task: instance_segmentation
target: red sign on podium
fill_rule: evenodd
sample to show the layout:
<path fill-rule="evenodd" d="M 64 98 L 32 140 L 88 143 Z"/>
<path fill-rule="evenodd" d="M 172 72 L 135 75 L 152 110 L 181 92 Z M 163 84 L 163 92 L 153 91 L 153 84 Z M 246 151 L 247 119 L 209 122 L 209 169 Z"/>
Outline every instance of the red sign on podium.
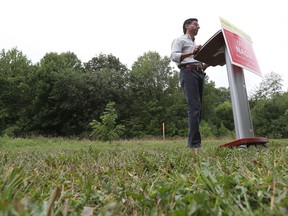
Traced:
<path fill-rule="evenodd" d="M 249 36 L 236 27 L 227 22 L 222 20 L 222 30 L 226 44 L 228 48 L 229 54 L 231 61 L 231 63 L 242 68 L 249 70 L 260 76 L 262 76 L 261 71 L 259 66 L 252 46 L 252 42 Z"/>

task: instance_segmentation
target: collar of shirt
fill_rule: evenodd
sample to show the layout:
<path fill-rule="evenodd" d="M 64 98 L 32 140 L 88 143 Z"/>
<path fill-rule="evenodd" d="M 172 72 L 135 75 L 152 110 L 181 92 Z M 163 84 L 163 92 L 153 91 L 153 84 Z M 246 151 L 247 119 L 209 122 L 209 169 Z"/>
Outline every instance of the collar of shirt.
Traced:
<path fill-rule="evenodd" d="M 190 34 L 186 34 L 183 36 L 187 36 L 186 37 L 194 42 L 195 40 L 195 36 L 194 39 L 192 38 Z"/>

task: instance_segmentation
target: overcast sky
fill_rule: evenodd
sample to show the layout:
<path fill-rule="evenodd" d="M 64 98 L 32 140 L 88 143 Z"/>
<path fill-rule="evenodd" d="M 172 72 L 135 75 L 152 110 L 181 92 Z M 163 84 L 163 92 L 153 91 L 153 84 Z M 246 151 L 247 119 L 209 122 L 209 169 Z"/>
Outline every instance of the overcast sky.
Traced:
<path fill-rule="evenodd" d="M 288 0 L 265 0 L 259 1 L 243 0 L 239 1 L 229 0 L 202 0 L 198 1 L 188 0 L 173 1 L 141 0 L 6 0 L 0 0 L 1 11 L 0 15 L 1 25 L 0 48 L 7 50 L 15 47 L 26 55 L 33 63 L 37 63 L 47 52 L 55 52 L 60 53 L 70 51 L 75 53 L 82 62 L 86 62 L 101 53 L 106 54 L 112 54 L 119 58 L 121 62 L 129 67 L 136 61 L 138 57 L 149 51 L 157 51 L 162 57 L 169 56 L 172 40 L 182 34 L 182 24 L 185 19 L 194 17 L 198 18 L 201 27 L 196 38 L 198 44 L 203 44 L 215 33 L 222 28 L 218 17 L 222 17 L 252 37 L 254 51 L 263 75 L 273 72 L 280 74 L 284 80 L 284 90 L 288 91 L 288 68 L 286 64 L 288 60 L 288 44 L 286 35 L 288 23 Z M 206 70 L 210 79 L 216 83 L 216 87 L 229 87 L 228 82 L 226 66 L 217 66 Z M 248 94 L 261 82 L 262 78 L 249 71 L 244 71 Z"/>

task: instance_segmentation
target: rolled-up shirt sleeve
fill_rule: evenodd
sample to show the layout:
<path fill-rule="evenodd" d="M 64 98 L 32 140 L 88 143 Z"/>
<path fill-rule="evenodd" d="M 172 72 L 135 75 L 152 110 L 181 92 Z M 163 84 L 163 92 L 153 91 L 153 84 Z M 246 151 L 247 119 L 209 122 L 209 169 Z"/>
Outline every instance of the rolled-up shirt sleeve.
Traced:
<path fill-rule="evenodd" d="M 181 61 L 182 47 L 181 40 L 177 39 L 176 39 L 172 42 L 171 49 L 171 53 L 170 58 L 172 61 L 178 63 L 179 65 Z"/>

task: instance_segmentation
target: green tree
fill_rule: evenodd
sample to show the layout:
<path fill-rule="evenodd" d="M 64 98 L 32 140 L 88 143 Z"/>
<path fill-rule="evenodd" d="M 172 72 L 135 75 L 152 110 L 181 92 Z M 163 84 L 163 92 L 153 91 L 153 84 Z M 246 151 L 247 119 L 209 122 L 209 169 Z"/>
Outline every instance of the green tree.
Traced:
<path fill-rule="evenodd" d="M 113 100 L 117 104 L 117 108 L 119 115 L 118 117 L 120 122 L 127 118 L 129 115 L 129 106 L 127 88 L 127 75 L 129 72 L 128 68 L 120 62 L 120 60 L 111 54 L 107 55 L 101 53 L 101 54 L 94 57 L 86 63 L 84 63 L 85 77 L 85 82 L 87 89 L 85 92 L 86 97 L 85 101 L 87 105 L 84 110 L 90 118 L 89 122 L 93 119 L 99 119 L 100 115 L 104 112 L 106 104 Z"/>
<path fill-rule="evenodd" d="M 80 112 L 80 108 L 74 107 L 77 105 L 82 103 L 78 87 L 81 79 L 82 70 L 81 69 L 81 62 L 74 53 L 69 52 L 60 54 L 54 53 L 47 53 L 40 61 L 37 65 L 37 69 L 32 79 L 33 81 L 33 86 L 32 99 L 26 113 L 26 125 L 25 130 L 28 132 L 32 132 L 37 134 L 50 135 L 67 135 L 73 134 L 78 129 L 75 119 Z"/>
<path fill-rule="evenodd" d="M 218 128 L 219 126 L 220 128 L 221 124 L 230 131 L 233 131 L 234 129 L 233 113 L 232 109 L 232 105 L 230 101 L 225 101 L 225 102 L 218 105 L 215 109 L 215 113 L 219 120 L 216 124 Z"/>
<path fill-rule="evenodd" d="M 20 133 L 22 129 L 21 120 L 26 109 L 30 104 L 31 100 L 30 93 L 32 88 L 31 83 L 31 77 L 33 73 L 34 68 L 31 62 L 22 52 L 15 48 L 7 51 L 3 50 L 0 53 L 0 132 L 5 133 L 12 136 Z"/>
<path fill-rule="evenodd" d="M 109 102 L 106 106 L 104 113 L 100 116 L 101 122 L 94 120 L 90 123 L 90 125 L 92 129 L 91 135 L 94 137 L 98 138 L 99 140 L 108 141 L 111 143 L 113 140 L 118 139 L 121 134 L 123 133 L 124 127 L 122 124 L 116 125 L 116 120 L 118 117 L 115 107 L 115 102 Z"/>
<path fill-rule="evenodd" d="M 184 97 L 183 92 L 180 86 L 179 79 L 179 73 L 175 71 L 173 76 L 169 78 L 168 83 L 169 88 L 167 90 L 165 97 L 163 101 L 165 108 L 165 118 L 166 132 L 167 136 L 186 136 L 188 132 L 187 131 L 188 120 L 187 115 L 187 105 Z"/>
<path fill-rule="evenodd" d="M 201 127 L 208 126 L 213 129 L 213 136 L 217 137 L 223 135 L 223 126 L 228 130 L 232 131 L 234 127 L 233 115 L 232 110 L 231 104 L 230 93 L 229 89 L 222 87 L 216 89 L 214 81 L 209 81 L 209 77 L 206 75 L 205 82 L 204 91 L 203 102 L 202 121 L 205 121 L 205 124 L 201 125 Z"/>
<path fill-rule="evenodd" d="M 123 75 L 124 74 L 127 72 L 127 67 L 123 64 L 120 62 L 119 58 L 116 57 L 111 54 L 106 55 L 102 53 L 98 54 L 100 55 L 94 57 L 86 63 L 84 63 L 84 65 L 85 71 L 94 72 L 98 72 L 105 68 L 106 69 L 112 69 Z"/>
<path fill-rule="evenodd" d="M 254 91 L 254 93 L 252 93 L 251 98 L 252 101 L 256 101 L 266 99 L 272 98 L 273 95 L 283 93 L 282 89 L 283 85 L 283 83 L 282 85 L 283 80 L 280 75 L 274 72 L 272 72 L 270 73 L 265 75 L 264 78 L 260 84 Z"/>
<path fill-rule="evenodd" d="M 173 71 L 170 66 L 170 60 L 167 56 L 162 58 L 157 52 L 148 52 L 141 56 L 140 56 L 132 66 L 131 72 L 129 73 L 127 86 L 128 90 L 127 104 L 129 108 L 129 112 L 126 119 L 125 124 L 129 130 L 126 136 L 157 136 L 161 135 L 161 126 L 162 122 L 169 118 L 167 111 L 168 107 L 170 107 L 171 103 L 168 98 L 172 99 L 172 95 L 175 88 L 178 89 L 178 79 L 177 82 L 177 86 L 175 86 L 175 77 L 173 77 Z"/>
<path fill-rule="evenodd" d="M 254 129 L 255 133 L 259 136 L 267 136 L 273 138 L 288 138 L 288 120 L 287 116 L 288 110 L 287 103 L 288 105 L 288 94 L 287 92 L 280 95 L 275 95 L 270 99 L 262 100 L 258 101 L 251 111 L 252 111 L 252 117 Z"/>
<path fill-rule="evenodd" d="M 255 133 L 259 136 L 267 136 L 273 138 L 288 138 L 287 114 L 288 94 L 282 91 L 282 79 L 280 75 L 274 72 L 272 72 L 265 76 L 263 80 L 255 91 L 252 95 L 250 101 L 251 110 L 254 129 Z"/>

